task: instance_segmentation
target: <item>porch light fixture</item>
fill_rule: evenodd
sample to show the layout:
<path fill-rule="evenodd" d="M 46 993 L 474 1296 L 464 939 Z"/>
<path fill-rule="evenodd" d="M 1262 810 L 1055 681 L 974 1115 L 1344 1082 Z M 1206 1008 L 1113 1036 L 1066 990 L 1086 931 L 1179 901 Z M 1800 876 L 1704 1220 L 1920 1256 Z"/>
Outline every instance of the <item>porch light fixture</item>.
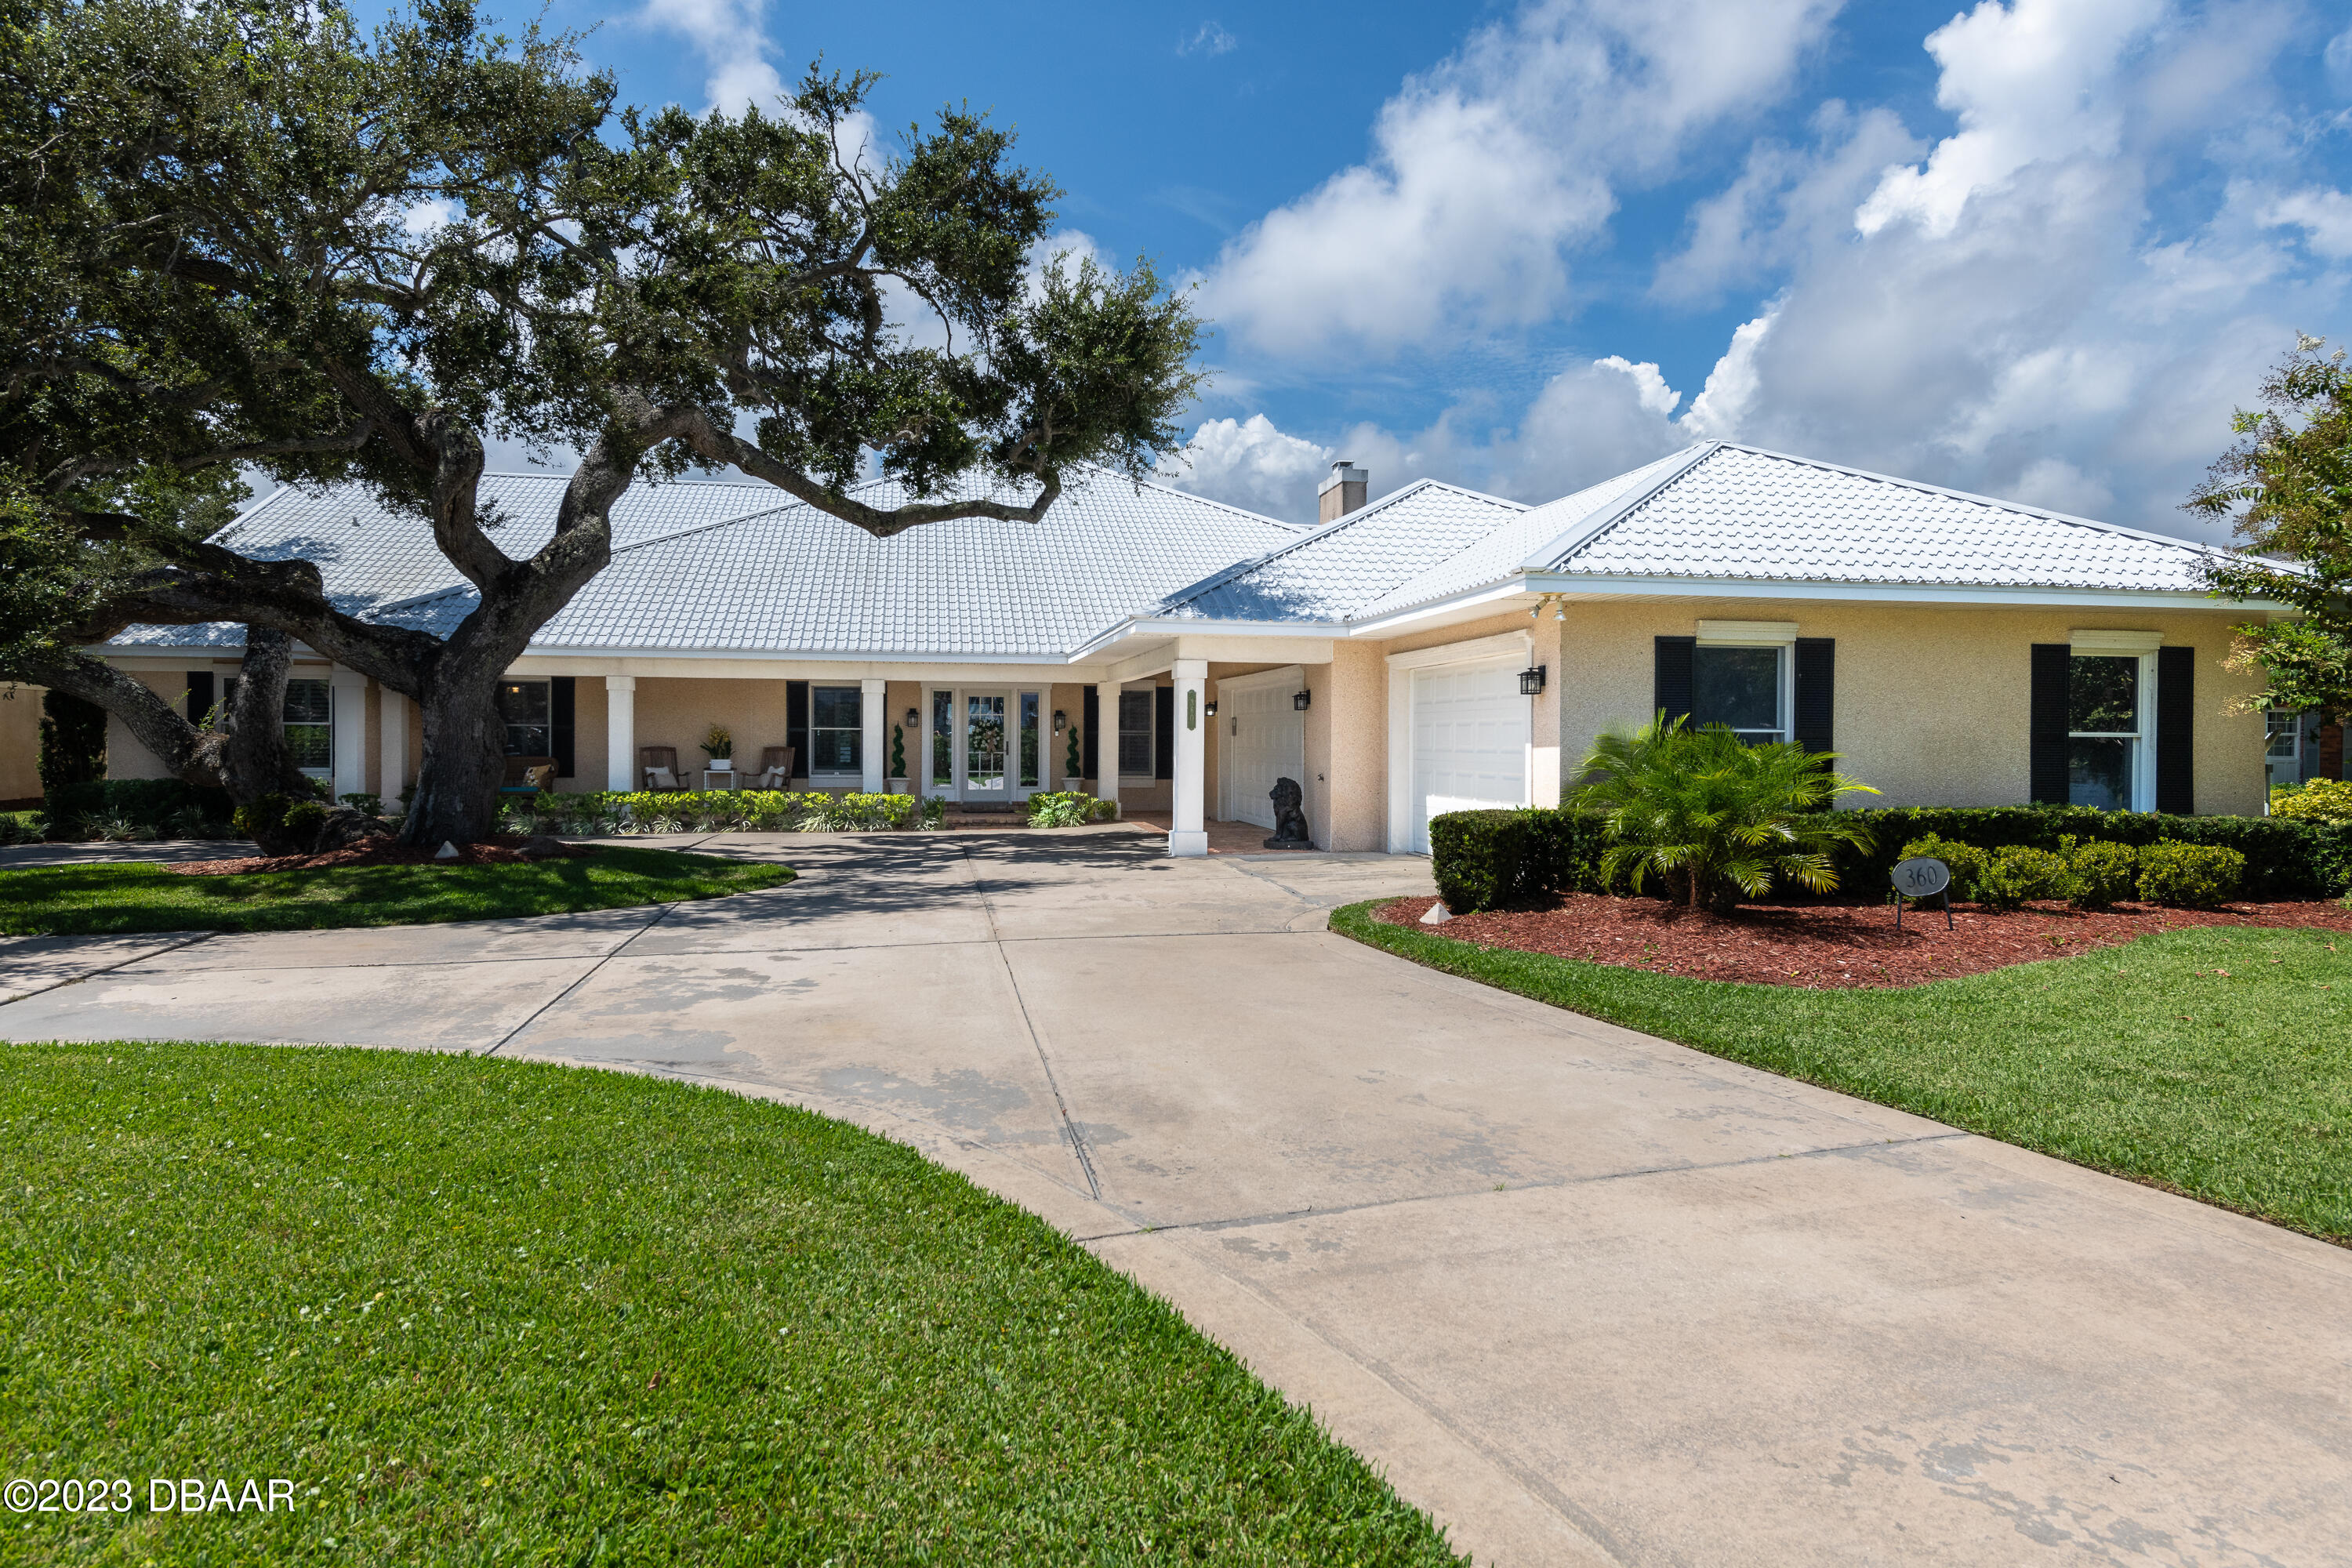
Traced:
<path fill-rule="evenodd" d="M 1522 670 L 1518 676 L 1518 689 L 1522 695 L 1533 696 L 1540 694 L 1545 688 L 1548 667 L 1539 665 Z"/>
<path fill-rule="evenodd" d="M 1066 715 L 1065 710 L 1055 710 L 1052 716 L 1052 731 L 1056 734 L 1063 733 L 1066 727 Z"/>
<path fill-rule="evenodd" d="M 1205 704 L 1204 709 L 1205 715 L 1210 718 L 1214 718 L 1218 712 L 1218 702 L 1214 700 L 1208 700 Z"/>
<path fill-rule="evenodd" d="M 1292 701 L 1295 710 L 1305 711 L 1309 708 L 1311 700 L 1311 690 L 1302 689 L 1294 694 Z"/>

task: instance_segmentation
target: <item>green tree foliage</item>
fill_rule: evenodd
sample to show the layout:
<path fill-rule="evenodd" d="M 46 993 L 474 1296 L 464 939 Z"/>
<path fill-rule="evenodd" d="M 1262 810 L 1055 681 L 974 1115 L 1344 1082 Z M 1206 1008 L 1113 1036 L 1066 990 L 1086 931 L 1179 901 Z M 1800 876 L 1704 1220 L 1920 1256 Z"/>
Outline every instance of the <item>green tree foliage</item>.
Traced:
<path fill-rule="evenodd" d="M 2263 383 L 2261 409 L 2237 411 L 2231 425 L 2238 439 L 2216 462 L 2184 510 L 2232 522 L 2236 535 L 2252 553 L 2213 557 L 2207 573 L 2215 591 L 2235 597 L 2262 597 L 2302 611 L 2301 620 L 2239 626 L 2239 663 L 2262 668 L 2267 685 L 2250 703 L 2259 708 L 2321 710 L 2338 721 L 2352 716 L 2352 381 L 2343 349 L 2323 354 L 2324 340 L 2300 335 L 2295 348 Z"/>
<path fill-rule="evenodd" d="M 1790 743 L 1748 744 L 1719 724 L 1691 731 L 1683 719 L 1663 714 L 1635 733 L 1603 732 L 1579 767 L 1586 781 L 1573 797 L 1575 806 L 1601 813 L 1610 844 L 1600 868 L 1605 884 L 1622 879 L 1637 893 L 1654 873 L 1692 907 L 1727 910 L 1743 898 L 1764 899 L 1783 880 L 1822 893 L 1838 886 L 1834 855 L 1839 845 L 1869 847 L 1869 829 L 1832 809 L 1841 795 L 1878 792 L 1829 769 L 1835 753 L 1812 753 Z"/>
<path fill-rule="evenodd" d="M 32 679 L 81 681 L 166 755 L 173 717 L 69 653 L 129 624 L 238 621 L 287 634 L 420 701 L 425 742 L 404 837 L 419 844 L 488 833 L 501 771 L 492 690 L 513 657 L 610 558 L 610 509 L 631 484 L 730 464 L 877 536 L 959 517 L 1039 521 L 1080 465 L 1139 479 L 1178 436 L 1172 422 L 1196 389 L 1194 316 L 1152 273 L 1035 262 L 1058 192 L 1013 159 L 1011 134 L 959 108 L 882 147 L 860 139 L 870 78 L 811 74 L 790 100 L 736 117 L 618 108 L 610 78 L 583 70 L 566 38 L 491 31 L 470 0 L 421 0 L 367 32 L 344 10 L 205 0 L 0 0 L 0 167 L 13 221 L 0 236 L 0 324 L 8 362 L 0 395 L 0 468 L 83 548 L 58 605 L 14 605 L 0 618 L 57 631 Z M 207 539 L 251 469 L 281 482 L 361 482 L 422 521 L 478 602 L 448 637 L 366 621 L 329 602 L 309 562 L 250 560 Z M 506 554 L 478 489 L 486 437 L 579 456 L 551 538 L 521 558 Z M 848 492 L 870 470 L 903 482 L 901 504 L 878 507 Z M 7 548 L 38 552 L 55 541 L 37 531 Z"/>

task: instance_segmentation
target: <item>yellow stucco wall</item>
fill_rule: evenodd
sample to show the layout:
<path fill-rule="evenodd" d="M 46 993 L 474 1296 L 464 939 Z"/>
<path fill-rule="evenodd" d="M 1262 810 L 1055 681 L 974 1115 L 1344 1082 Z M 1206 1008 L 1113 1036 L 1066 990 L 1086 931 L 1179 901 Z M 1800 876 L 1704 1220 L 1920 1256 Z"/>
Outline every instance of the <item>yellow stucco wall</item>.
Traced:
<path fill-rule="evenodd" d="M 38 775 L 39 729 L 44 689 L 35 686 L 0 683 L 0 803 L 37 799 L 41 792 Z"/>
<path fill-rule="evenodd" d="M 2196 648 L 2195 805 L 2200 814 L 2259 814 L 2263 807 L 2263 722 L 2259 715 L 2229 711 L 2260 685 L 2222 663 L 2231 646 L 2231 614 L 2221 611 L 2094 611 L 1746 600 L 1713 602 L 1649 601 L 1572 602 L 1554 676 L 1563 769 L 1570 773 L 1593 736 L 1605 728 L 1645 721 L 1653 698 L 1655 636 L 1692 636 L 1699 618 L 1797 622 L 1800 636 L 1836 638 L 1832 735 L 1843 770 L 1883 792 L 1849 800 L 1865 805 L 1989 805 L 2021 804 L 2028 799 L 2029 649 L 2035 643 L 2063 643 L 2075 629 L 2161 631 L 2168 645 Z"/>

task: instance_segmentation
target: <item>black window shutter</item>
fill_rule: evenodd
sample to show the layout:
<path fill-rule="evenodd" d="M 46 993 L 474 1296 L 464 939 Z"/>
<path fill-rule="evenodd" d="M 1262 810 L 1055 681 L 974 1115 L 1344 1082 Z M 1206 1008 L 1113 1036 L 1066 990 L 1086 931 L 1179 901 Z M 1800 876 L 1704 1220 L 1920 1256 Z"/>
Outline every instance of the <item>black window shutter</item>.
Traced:
<path fill-rule="evenodd" d="M 2157 730 L 2155 807 L 2158 812 L 2188 815 L 2194 814 L 2194 695 L 2195 649 L 2168 646 L 2158 649 Z"/>
<path fill-rule="evenodd" d="M 1689 717 L 1692 706 L 1694 653 L 1696 641 L 1696 637 L 1659 637 L 1655 638 L 1655 669 L 1653 711 L 1663 711 L 1667 721 Z"/>
<path fill-rule="evenodd" d="M 808 777 L 811 758 L 809 734 L 810 700 L 808 681 L 787 681 L 787 728 L 786 744 L 794 749 L 794 778 Z"/>
<path fill-rule="evenodd" d="M 1156 779 L 1172 779 L 1175 690 L 1172 686 L 1161 686 L 1155 689 L 1154 751 L 1155 754 L 1154 775 Z"/>
<path fill-rule="evenodd" d="M 2033 804 L 2065 805 L 2069 799 L 2068 739 L 2071 647 L 2065 644 L 2034 644 L 2031 648 L 2029 731 L 2029 767 L 2030 798 Z"/>
<path fill-rule="evenodd" d="M 574 746 L 576 717 L 576 678 L 555 677 L 551 679 L 551 752 L 556 759 L 557 776 L 568 778 L 575 776 Z"/>
<path fill-rule="evenodd" d="M 1098 768 L 1100 712 L 1099 692 L 1097 687 L 1090 685 L 1084 689 L 1082 700 L 1081 724 L 1081 756 L 1082 776 L 1087 779 L 1100 779 Z"/>
<path fill-rule="evenodd" d="M 185 718 L 192 724 L 200 724 L 215 705 L 215 675 L 211 670 L 185 672 L 187 689 Z"/>
<path fill-rule="evenodd" d="M 1833 751 L 1834 638 L 1797 638 L 1794 645 L 1794 739 L 1810 753 Z"/>

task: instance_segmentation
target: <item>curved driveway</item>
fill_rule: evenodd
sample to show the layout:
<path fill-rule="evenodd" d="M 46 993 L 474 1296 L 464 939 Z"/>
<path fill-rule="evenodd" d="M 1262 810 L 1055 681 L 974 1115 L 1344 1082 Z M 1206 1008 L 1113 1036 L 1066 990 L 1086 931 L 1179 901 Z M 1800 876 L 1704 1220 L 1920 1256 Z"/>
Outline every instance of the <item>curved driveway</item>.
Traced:
<path fill-rule="evenodd" d="M 1058 1225 L 1181 1308 L 1381 1468 L 1485 1563 L 2333 1563 L 2352 1562 L 2352 1254 L 2197 1205 L 1408 965 L 1327 933 L 1327 909 L 1371 895 L 1427 889 L 1425 862 L 1372 857 L 1164 858 L 1160 840 L 1117 828 L 1048 836 L 719 837 L 703 847 L 802 867 L 792 887 L 669 909 L 351 932 L 0 942 L 0 1037 L 206 1037 L 473 1049 L 670 1074 L 815 1107 L 902 1138 Z"/>

